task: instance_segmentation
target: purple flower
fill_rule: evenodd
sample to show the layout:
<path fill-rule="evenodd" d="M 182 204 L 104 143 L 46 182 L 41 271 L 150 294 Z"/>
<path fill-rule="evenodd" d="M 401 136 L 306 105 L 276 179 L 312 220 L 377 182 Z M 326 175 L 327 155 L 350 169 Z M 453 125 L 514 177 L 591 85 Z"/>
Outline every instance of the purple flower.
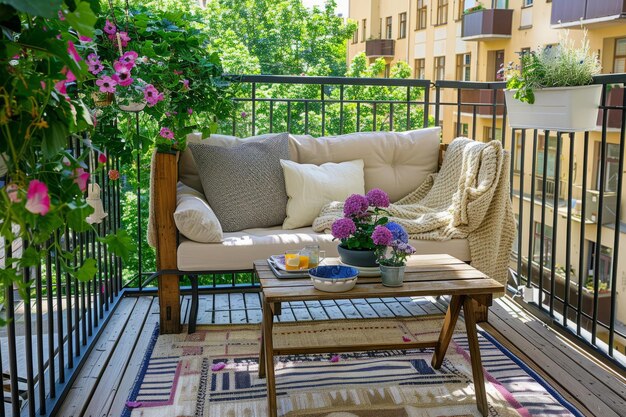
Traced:
<path fill-rule="evenodd" d="M 117 29 L 115 25 L 107 19 L 105 25 L 103 29 L 105 33 L 106 33 L 109 35 L 114 35 L 117 31 Z"/>
<path fill-rule="evenodd" d="M 415 253 L 415 248 L 407 243 L 403 242 L 395 241 L 392 244 L 396 251 L 401 253 L 403 254 L 410 255 Z"/>
<path fill-rule="evenodd" d="M 162 127 L 159 133 L 160 136 L 167 139 L 174 139 L 174 134 L 170 129 L 166 127 Z"/>
<path fill-rule="evenodd" d="M 88 65 L 95 65 L 98 63 L 100 63 L 100 59 L 98 55 L 95 53 L 90 53 L 87 57 L 86 61 Z"/>
<path fill-rule="evenodd" d="M 103 93 L 115 93 L 116 89 L 117 82 L 115 80 L 108 76 L 103 76 L 103 77 L 97 80 L 96 83 L 99 87 L 99 91 Z"/>
<path fill-rule="evenodd" d="M 331 230 L 333 236 L 338 239 L 343 239 L 347 238 L 351 235 L 356 232 L 356 226 L 353 220 L 349 218 L 344 218 L 336 220 L 332 225 Z"/>
<path fill-rule="evenodd" d="M 144 89 L 144 98 L 148 104 L 149 108 L 155 106 L 158 102 L 163 100 L 163 94 L 158 91 L 152 84 L 147 84 L 145 88 Z"/>
<path fill-rule="evenodd" d="M 114 62 L 114 69 L 116 72 L 112 77 L 119 85 L 124 86 L 128 86 L 132 84 L 133 80 L 131 76 L 131 66 L 118 61 Z"/>
<path fill-rule="evenodd" d="M 404 243 L 408 243 L 408 235 L 401 225 L 397 223 L 393 222 L 389 222 L 384 226 L 391 232 L 394 241 L 396 240 Z"/>
<path fill-rule="evenodd" d="M 367 193 L 366 196 L 370 206 L 381 207 L 388 207 L 390 203 L 388 195 L 382 190 L 378 188 L 374 188 Z"/>
<path fill-rule="evenodd" d="M 383 226 L 379 225 L 380 226 L 376 226 L 372 234 L 372 240 L 375 245 L 382 246 L 387 246 L 391 244 L 393 240 L 393 236 L 390 230 Z"/>
<path fill-rule="evenodd" d="M 127 32 L 121 31 L 119 33 L 119 37 L 122 47 L 126 47 L 128 43 L 131 39 L 128 35 Z"/>
<path fill-rule="evenodd" d="M 133 51 L 126 51 L 122 56 L 119 61 L 125 65 L 129 68 L 133 68 L 135 66 L 135 62 L 138 57 L 138 56 L 137 52 Z"/>
<path fill-rule="evenodd" d="M 346 217 L 361 217 L 366 214 L 368 209 L 369 205 L 368 199 L 364 196 L 359 194 L 353 194 L 347 198 L 345 202 L 343 212 Z"/>

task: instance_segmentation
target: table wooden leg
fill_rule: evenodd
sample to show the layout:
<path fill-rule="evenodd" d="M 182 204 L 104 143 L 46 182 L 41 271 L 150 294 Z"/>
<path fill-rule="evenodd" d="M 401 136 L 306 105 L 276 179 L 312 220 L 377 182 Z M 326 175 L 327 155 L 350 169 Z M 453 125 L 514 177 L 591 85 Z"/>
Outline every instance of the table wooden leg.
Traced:
<path fill-rule="evenodd" d="M 431 364 L 434 369 L 439 369 L 441 366 L 454 331 L 458 317 L 459 316 L 462 304 L 465 297 L 458 295 L 453 295 L 447 310 L 444 322 L 433 356 Z"/>
<path fill-rule="evenodd" d="M 488 416 L 488 410 L 485 386 L 484 377 L 476 328 L 476 321 L 474 309 L 474 301 L 470 298 L 465 298 L 463 304 L 465 322 L 471 360 L 473 378 L 476 394 L 477 407 L 480 413 L 484 416 Z"/>
<path fill-rule="evenodd" d="M 258 374 L 258 378 L 265 378 L 265 358 L 264 335 L 264 324 L 265 320 L 262 316 L 261 329 L 261 337 L 259 345 L 259 351 Z"/>
<path fill-rule="evenodd" d="M 269 304 L 264 299 L 262 305 L 263 317 L 262 321 L 263 331 L 263 346 L 267 389 L 268 403 L 268 417 L 277 417 L 276 389 L 275 382 L 273 343 L 273 336 L 272 332 L 273 322 L 273 312 Z"/>

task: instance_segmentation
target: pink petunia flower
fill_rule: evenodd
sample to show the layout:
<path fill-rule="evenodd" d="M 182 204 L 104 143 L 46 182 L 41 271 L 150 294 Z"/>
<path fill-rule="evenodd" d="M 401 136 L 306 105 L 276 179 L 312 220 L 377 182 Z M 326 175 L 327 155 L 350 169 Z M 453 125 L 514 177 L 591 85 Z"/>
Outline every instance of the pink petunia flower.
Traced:
<path fill-rule="evenodd" d="M 122 47 L 126 47 L 129 41 L 131 41 L 131 39 L 128 35 L 127 32 L 121 31 L 119 33 L 119 37 Z"/>
<path fill-rule="evenodd" d="M 145 88 L 144 89 L 144 98 L 146 101 L 149 107 L 151 107 L 155 106 L 158 102 L 163 100 L 164 99 L 163 94 L 158 91 L 152 84 L 147 84 Z"/>
<path fill-rule="evenodd" d="M 137 52 L 133 51 L 126 51 L 122 56 L 119 61 L 131 69 L 135 66 L 135 62 L 138 57 L 138 56 Z"/>
<path fill-rule="evenodd" d="M 187 111 L 187 112 L 189 115 L 193 114 L 193 110 L 192 108 L 188 108 Z"/>
<path fill-rule="evenodd" d="M 18 203 L 22 200 L 19 196 L 19 188 L 17 184 L 13 183 L 10 183 L 12 184 L 8 184 L 5 188 L 5 192 L 8 194 L 9 200 L 13 203 Z"/>
<path fill-rule="evenodd" d="M 117 31 L 117 29 L 115 25 L 107 19 L 105 25 L 103 29 L 105 33 L 106 33 L 109 35 L 114 35 Z"/>
<path fill-rule="evenodd" d="M 188 79 L 184 79 L 181 81 L 183 84 L 183 91 L 185 91 L 189 89 L 189 81 Z"/>
<path fill-rule="evenodd" d="M 107 155 L 103 153 L 99 153 L 98 159 L 98 163 L 103 164 L 105 164 L 107 161 Z"/>
<path fill-rule="evenodd" d="M 108 176 L 110 180 L 114 181 L 119 179 L 120 175 L 118 170 L 113 169 L 108 171 Z"/>
<path fill-rule="evenodd" d="M 89 65 L 95 65 L 95 64 L 100 62 L 100 57 L 95 53 L 91 53 L 87 56 L 86 61 L 86 63 Z"/>
<path fill-rule="evenodd" d="M 66 20 L 65 16 L 62 10 L 59 10 L 58 12 L 58 16 L 59 20 L 64 21 Z"/>
<path fill-rule="evenodd" d="M 105 75 L 101 78 L 97 80 L 96 81 L 96 85 L 100 86 L 99 91 L 103 93 L 115 93 L 116 89 L 117 82 L 113 79 L 110 77 Z"/>
<path fill-rule="evenodd" d="M 96 75 L 101 72 L 104 68 L 103 64 L 99 62 L 97 62 L 97 63 L 93 65 L 89 65 L 88 70 L 94 75 Z"/>
<path fill-rule="evenodd" d="M 112 77 L 119 85 L 124 86 L 128 86 L 132 84 L 133 80 L 131 76 L 131 68 L 123 63 L 118 61 L 114 62 L 114 69 L 116 73 Z"/>
<path fill-rule="evenodd" d="M 73 57 L 76 62 L 78 62 L 82 61 L 82 58 L 78 53 L 76 49 L 75 45 L 72 41 L 68 41 L 68 46 L 67 50 L 69 54 Z"/>
<path fill-rule="evenodd" d="M 86 43 L 91 42 L 94 40 L 91 38 L 86 36 L 80 35 L 79 36 L 79 41 L 82 43 Z"/>
<path fill-rule="evenodd" d="M 160 136 L 167 139 L 174 139 L 174 135 L 173 131 L 166 127 L 162 127 L 159 133 Z"/>
<path fill-rule="evenodd" d="M 61 69 L 61 75 L 65 75 L 65 79 L 61 80 L 56 83 L 54 87 L 60 94 L 65 95 L 67 94 L 66 87 L 66 83 L 76 81 L 76 78 L 74 74 L 67 67 L 63 67 L 62 71 Z"/>
<path fill-rule="evenodd" d="M 88 172 L 87 172 L 82 168 L 76 168 L 74 171 L 74 183 L 76 183 L 79 187 L 79 188 L 83 193 L 87 188 L 87 184 L 90 176 Z"/>
<path fill-rule="evenodd" d="M 28 211 L 34 214 L 39 214 L 42 216 L 46 215 L 50 208 L 50 197 L 48 193 L 48 188 L 46 184 L 37 180 L 32 180 L 29 185 L 27 193 L 27 201 L 25 207 Z"/>

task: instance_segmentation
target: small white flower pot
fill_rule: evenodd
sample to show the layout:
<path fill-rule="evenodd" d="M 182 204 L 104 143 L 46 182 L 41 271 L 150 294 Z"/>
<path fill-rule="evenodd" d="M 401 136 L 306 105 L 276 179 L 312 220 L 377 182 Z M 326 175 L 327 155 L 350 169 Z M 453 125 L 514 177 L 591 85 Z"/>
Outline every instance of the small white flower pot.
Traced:
<path fill-rule="evenodd" d="M 522 128 L 539 129 L 566 132 L 588 131 L 596 128 L 602 89 L 602 85 L 589 85 L 587 86 L 546 88 L 534 90 L 535 98 L 534 105 L 522 102 L 514 98 L 515 90 L 505 90 L 507 112 L 509 123 L 512 128 Z"/>

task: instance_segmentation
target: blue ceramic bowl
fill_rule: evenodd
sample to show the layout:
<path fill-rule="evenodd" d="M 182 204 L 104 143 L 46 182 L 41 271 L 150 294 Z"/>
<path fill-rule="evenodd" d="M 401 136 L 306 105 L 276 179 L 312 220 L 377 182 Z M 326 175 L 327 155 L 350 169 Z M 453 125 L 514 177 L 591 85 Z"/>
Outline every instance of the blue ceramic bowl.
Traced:
<path fill-rule="evenodd" d="M 323 265 L 315 268 L 310 269 L 309 272 L 310 276 L 315 278 L 324 279 L 336 280 L 341 279 L 352 279 L 357 276 L 359 271 L 353 267 L 338 265 Z"/>

